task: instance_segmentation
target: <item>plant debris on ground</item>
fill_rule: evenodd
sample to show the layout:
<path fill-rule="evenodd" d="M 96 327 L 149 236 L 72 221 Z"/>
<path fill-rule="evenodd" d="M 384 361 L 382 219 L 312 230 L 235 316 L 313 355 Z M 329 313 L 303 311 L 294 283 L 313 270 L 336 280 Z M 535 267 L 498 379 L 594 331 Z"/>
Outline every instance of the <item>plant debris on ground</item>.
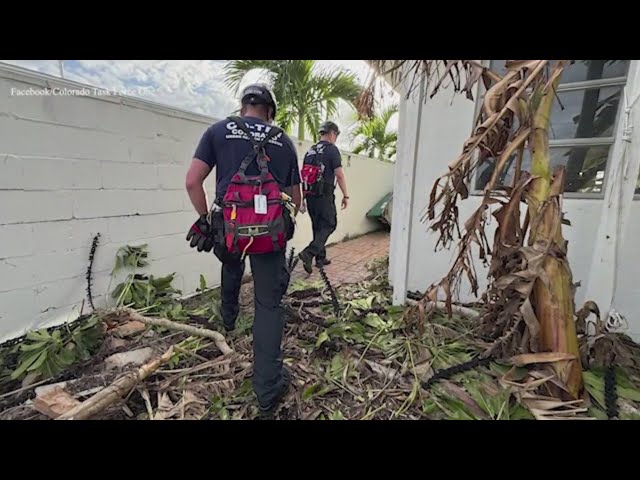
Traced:
<path fill-rule="evenodd" d="M 637 346 L 626 336 L 599 331 L 584 351 L 592 366 L 584 375 L 590 397 L 582 402 L 562 402 L 544 393 L 544 385 L 560 383 L 547 364 L 555 359 L 552 354 L 528 354 L 506 360 L 484 361 L 472 369 L 427 383 L 434 373 L 480 358 L 490 344 L 478 334 L 481 328 L 477 319 L 432 312 L 427 323 L 419 324 L 411 317 L 414 309 L 392 306 L 386 257 L 370 263 L 370 275 L 364 281 L 336 288 L 341 314 L 336 318 L 328 288 L 323 282 L 292 281 L 283 304 L 287 320 L 283 344 L 284 362 L 292 375 L 292 387 L 276 414 L 279 419 L 332 420 L 355 419 L 505 419 L 607 418 L 604 349 L 615 352 L 620 361 L 615 371 L 618 419 L 640 418 L 640 357 Z M 255 419 L 258 405 L 251 388 L 253 296 L 252 283 L 242 285 L 240 297 L 241 312 L 235 330 L 223 338 L 230 351 L 201 332 L 222 331 L 218 290 L 209 290 L 201 277 L 201 295 L 180 301 L 171 284 L 172 274 L 160 279 L 134 272 L 144 261 L 143 250 L 123 250 L 117 266 L 135 269 L 113 292 L 117 308 L 93 313 L 67 325 L 35 331 L 0 347 L 0 419 L 52 419 L 90 399 L 123 377 L 165 354 L 168 360 L 92 419 Z M 159 317 L 168 319 L 170 328 L 140 321 L 136 318 Z M 176 330 L 175 326 L 190 328 L 189 332 Z"/>

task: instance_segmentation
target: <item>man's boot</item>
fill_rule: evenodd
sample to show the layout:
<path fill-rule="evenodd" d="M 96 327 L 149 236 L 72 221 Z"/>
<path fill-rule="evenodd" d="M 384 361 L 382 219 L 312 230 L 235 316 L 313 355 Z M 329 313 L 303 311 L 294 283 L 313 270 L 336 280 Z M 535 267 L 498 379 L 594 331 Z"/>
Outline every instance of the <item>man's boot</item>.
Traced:
<path fill-rule="evenodd" d="M 331 260 L 329 260 L 325 258 L 316 258 L 316 265 L 317 267 L 326 266 L 331 264 Z"/>
<path fill-rule="evenodd" d="M 291 377 L 290 373 L 287 368 L 283 366 L 282 374 L 283 378 L 283 382 L 281 390 L 272 403 L 264 406 L 259 404 L 259 420 L 273 420 L 277 408 L 284 396 L 288 393 L 291 383 Z"/>
<path fill-rule="evenodd" d="M 313 256 L 309 253 L 307 251 L 303 250 L 298 256 L 302 263 L 305 270 L 308 274 L 312 274 L 312 266 Z"/>

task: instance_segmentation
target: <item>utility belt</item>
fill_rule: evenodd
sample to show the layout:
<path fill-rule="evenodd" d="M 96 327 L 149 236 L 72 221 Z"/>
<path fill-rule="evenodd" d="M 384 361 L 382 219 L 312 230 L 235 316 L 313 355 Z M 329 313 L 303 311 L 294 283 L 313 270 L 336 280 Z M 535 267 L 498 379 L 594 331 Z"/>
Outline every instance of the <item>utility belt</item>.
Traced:
<path fill-rule="evenodd" d="M 335 189 L 335 185 L 325 182 L 321 182 L 317 187 L 317 193 L 308 195 L 307 198 L 319 198 L 327 196 L 331 196 L 334 195 Z"/>
<path fill-rule="evenodd" d="M 243 256 L 241 252 L 234 252 L 230 251 L 227 245 L 227 227 L 224 216 L 223 209 L 223 198 L 216 198 L 209 213 L 209 222 L 213 230 L 213 252 L 220 262 L 224 264 L 237 263 L 241 261 Z M 285 240 L 288 241 L 293 237 L 295 230 L 295 223 L 294 208 L 292 203 L 286 202 L 283 209 L 282 216 L 284 224 Z"/>

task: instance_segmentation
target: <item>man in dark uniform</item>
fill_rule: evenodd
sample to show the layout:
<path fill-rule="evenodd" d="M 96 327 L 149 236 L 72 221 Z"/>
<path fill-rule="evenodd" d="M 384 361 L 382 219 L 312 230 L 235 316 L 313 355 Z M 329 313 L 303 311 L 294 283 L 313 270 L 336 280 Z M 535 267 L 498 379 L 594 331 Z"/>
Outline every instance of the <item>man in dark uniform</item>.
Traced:
<path fill-rule="evenodd" d="M 337 226 L 337 214 L 335 202 L 335 187 L 336 181 L 340 188 L 343 196 L 341 204 L 343 209 L 347 208 L 349 199 L 345 177 L 342 165 L 340 152 L 335 144 L 340 132 L 338 127 L 334 122 L 328 121 L 321 126 L 319 132 L 321 136 L 320 141 L 311 147 L 305 156 L 303 163 L 313 163 L 319 157 L 324 167 L 324 180 L 322 190 L 319 195 L 311 195 L 306 198 L 307 209 L 312 222 L 313 232 L 313 241 L 298 255 L 307 273 L 312 273 L 312 262 L 315 257 L 317 266 L 330 264 L 330 260 L 326 259 L 326 250 L 325 245 L 329 237 L 335 230 Z"/>
<path fill-rule="evenodd" d="M 289 281 L 285 258 L 285 250 L 275 252 L 249 256 L 255 291 L 255 315 L 253 329 L 253 345 L 254 355 L 253 388 L 258 398 L 261 414 L 271 415 L 289 386 L 289 374 L 283 366 L 281 355 L 281 344 L 284 326 L 284 316 L 281 301 Z M 233 176 L 252 147 L 246 135 L 233 120 L 227 119 L 211 125 L 205 132 L 198 145 L 186 178 L 186 188 L 195 209 L 201 217 L 192 227 L 192 231 L 203 232 L 209 231 L 207 219 L 209 207 L 203 184 L 212 169 L 216 166 L 216 204 L 220 205 Z M 292 197 L 298 212 L 301 202 L 300 179 L 296 150 L 291 139 L 282 131 L 269 140 L 265 148 L 268 159 L 268 169 L 283 191 Z M 271 123 L 275 117 L 277 106 L 273 92 L 265 84 L 254 84 L 245 88 L 242 94 L 240 115 L 256 141 L 264 139 L 272 127 Z M 228 332 L 234 329 L 239 310 L 239 294 L 245 266 L 244 261 L 235 260 L 230 263 L 225 262 L 222 267 L 222 314 L 225 328 Z M 259 170 L 255 159 L 246 170 L 246 175 L 259 175 Z"/>

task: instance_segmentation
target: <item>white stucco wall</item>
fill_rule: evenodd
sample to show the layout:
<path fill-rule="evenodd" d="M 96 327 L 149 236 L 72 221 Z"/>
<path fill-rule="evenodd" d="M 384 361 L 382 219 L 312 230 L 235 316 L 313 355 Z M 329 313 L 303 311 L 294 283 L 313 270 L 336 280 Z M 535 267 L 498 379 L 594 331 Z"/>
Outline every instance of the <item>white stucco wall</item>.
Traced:
<path fill-rule="evenodd" d="M 196 217 L 184 188 L 184 175 L 201 135 L 214 119 L 135 99 L 119 97 L 55 96 L 11 96 L 11 89 L 52 87 L 82 88 L 78 84 L 12 67 L 0 66 L 0 341 L 22 333 L 27 329 L 60 322 L 76 317 L 85 295 L 85 274 L 92 237 L 99 232 L 101 237 L 94 263 L 94 294 L 98 305 L 104 305 L 107 293 L 118 283 L 110 277 L 117 249 L 123 245 L 148 243 L 152 263 L 148 271 L 160 275 L 177 272 L 174 286 L 187 294 L 195 292 L 202 273 L 210 286 L 220 281 L 220 265 L 213 254 L 207 255 L 190 249 L 185 239 L 186 232 Z M 329 241 L 334 242 L 375 229 L 379 226 L 365 218 L 367 210 L 392 188 L 393 166 L 361 156 L 343 153 L 344 166 L 350 190 L 351 203 L 349 209 L 338 213 L 338 228 Z M 301 215 L 293 245 L 298 250 L 311 240 L 311 225 L 307 215 Z M 310 143 L 297 141 L 300 160 Z M 211 197 L 215 185 L 213 172 L 206 185 Z"/>
<path fill-rule="evenodd" d="M 400 134 L 396 167 L 395 192 L 410 202 L 410 206 L 394 204 L 394 220 L 401 218 L 407 220 L 393 224 L 391 248 L 391 280 L 394 286 L 394 300 L 398 303 L 404 301 L 405 290 L 424 290 L 431 284 L 440 280 L 449 270 L 455 254 L 454 250 L 434 252 L 437 234 L 429 230 L 427 224 L 420 221 L 428 202 L 428 198 L 435 180 L 447 170 L 447 165 L 461 153 L 463 143 L 471 133 L 475 116 L 475 103 L 462 96 L 444 91 L 419 107 L 417 98 L 402 99 L 400 125 L 410 130 Z M 595 298 L 599 282 L 614 280 L 590 278 L 597 235 L 616 235 L 611 231 L 599 232 L 598 227 L 603 215 L 604 199 L 565 198 L 563 207 L 573 226 L 565 226 L 563 234 L 569 242 L 568 253 L 575 282 L 582 282 L 577 291 L 576 302 L 578 307 L 585 301 L 586 285 L 591 281 L 596 287 L 592 292 Z M 630 325 L 629 334 L 640 339 L 640 299 L 640 283 L 637 278 L 639 257 L 637 245 L 640 234 L 640 201 L 631 202 L 629 217 L 619 234 L 619 253 L 615 271 L 616 290 L 612 307 L 626 315 Z M 480 198 L 472 195 L 469 199 L 459 202 L 461 225 L 480 204 Z M 474 301 L 467 283 L 463 282 L 459 301 Z M 476 261 L 481 288 L 486 285 L 486 269 Z M 631 136 L 637 152 L 637 145 L 640 140 L 640 129 L 636 128 Z M 639 65 L 634 61 L 628 78 L 633 79 Z M 635 183 L 638 169 L 630 171 L 628 181 Z M 417 128 L 419 135 L 411 135 Z M 487 232 L 492 234 L 491 224 Z"/>

